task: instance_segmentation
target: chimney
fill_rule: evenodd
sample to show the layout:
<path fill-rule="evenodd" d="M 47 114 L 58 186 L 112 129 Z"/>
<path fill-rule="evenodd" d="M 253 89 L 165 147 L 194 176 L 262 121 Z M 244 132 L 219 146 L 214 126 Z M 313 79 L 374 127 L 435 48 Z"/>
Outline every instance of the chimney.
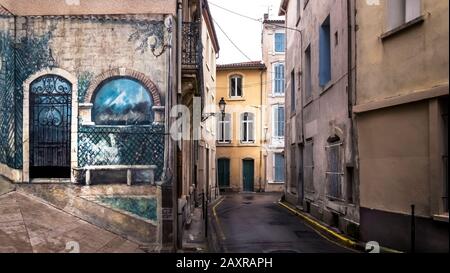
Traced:
<path fill-rule="evenodd" d="M 269 15 L 270 14 L 266 13 L 264 15 L 264 21 L 267 21 L 269 19 Z"/>

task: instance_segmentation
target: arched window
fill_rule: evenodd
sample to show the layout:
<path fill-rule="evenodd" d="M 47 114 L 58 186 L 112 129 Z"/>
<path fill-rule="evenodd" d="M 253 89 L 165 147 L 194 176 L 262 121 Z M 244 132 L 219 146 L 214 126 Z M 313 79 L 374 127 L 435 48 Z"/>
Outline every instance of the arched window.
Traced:
<path fill-rule="evenodd" d="M 234 75 L 230 77 L 230 97 L 233 98 L 239 97 L 243 97 L 242 86 L 242 76 L 240 75 Z"/>
<path fill-rule="evenodd" d="M 152 98 L 148 89 L 138 81 L 134 79 L 125 77 L 119 77 L 108 80 L 101 84 L 95 93 L 95 97 L 93 103 L 93 107 L 92 118 L 96 125 L 111 125 L 115 126 L 130 125 L 149 125 L 153 122 L 154 114 L 152 110 L 153 104 Z"/>
<path fill-rule="evenodd" d="M 255 142 L 254 131 L 254 114 L 246 112 L 241 115 L 241 142 L 244 143 L 253 143 Z"/>

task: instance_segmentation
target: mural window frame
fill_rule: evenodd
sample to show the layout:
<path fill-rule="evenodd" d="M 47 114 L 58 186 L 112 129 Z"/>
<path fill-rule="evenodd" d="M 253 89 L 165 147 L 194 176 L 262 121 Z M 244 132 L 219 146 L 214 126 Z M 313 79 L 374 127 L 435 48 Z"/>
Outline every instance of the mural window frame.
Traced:
<path fill-rule="evenodd" d="M 136 126 L 140 127 L 147 126 L 151 126 L 155 120 L 155 113 L 153 109 L 155 105 L 154 99 L 150 90 L 144 83 L 137 79 L 129 76 L 116 76 L 105 79 L 97 86 L 94 92 L 91 100 L 92 106 L 91 119 L 96 126 L 119 127 L 125 127 Z M 116 88 L 114 93 L 117 97 L 108 98 L 111 92 Z M 110 104 L 110 108 L 101 104 Z M 105 115 L 102 118 L 98 117 L 99 114 Z M 138 93 L 135 88 L 140 88 Z M 130 118 L 124 118 L 127 114 Z M 120 88 L 124 88 L 121 92 Z M 130 86 L 124 86 L 128 84 Z M 117 113 L 121 111 L 123 113 Z M 129 111 L 126 113 L 123 111 Z M 134 115 L 134 120 L 132 119 Z"/>

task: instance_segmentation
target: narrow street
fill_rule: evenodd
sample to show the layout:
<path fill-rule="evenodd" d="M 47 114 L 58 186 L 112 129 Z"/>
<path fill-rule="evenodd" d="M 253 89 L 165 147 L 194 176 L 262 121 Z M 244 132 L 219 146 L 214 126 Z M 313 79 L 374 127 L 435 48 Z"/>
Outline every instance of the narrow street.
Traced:
<path fill-rule="evenodd" d="M 320 235 L 314 230 L 308 226 L 299 218 L 277 204 L 281 194 L 252 194 L 233 194 L 225 195 L 223 201 L 217 204 L 213 210 L 217 213 L 212 216 L 220 247 L 226 252 L 231 253 L 333 253 L 347 253 L 352 251 L 340 246 L 335 243 L 331 242 Z"/>

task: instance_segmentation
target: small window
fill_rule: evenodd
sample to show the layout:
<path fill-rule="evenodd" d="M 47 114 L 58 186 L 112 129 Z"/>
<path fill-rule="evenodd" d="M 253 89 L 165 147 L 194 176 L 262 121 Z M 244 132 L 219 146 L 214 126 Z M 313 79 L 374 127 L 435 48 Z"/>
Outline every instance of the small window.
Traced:
<path fill-rule="evenodd" d="M 284 138 L 285 134 L 285 110 L 284 106 L 279 105 L 275 105 L 273 109 L 273 136 L 276 138 Z"/>
<path fill-rule="evenodd" d="M 274 156 L 274 182 L 279 182 L 277 183 L 284 182 L 285 182 L 285 159 L 283 154 L 281 153 L 275 153 Z"/>
<path fill-rule="evenodd" d="M 242 87 L 242 76 L 238 75 L 234 75 L 230 77 L 230 97 L 234 98 L 235 97 L 241 97 L 243 96 Z"/>
<path fill-rule="evenodd" d="M 274 95 L 276 95 L 280 96 L 284 95 L 285 89 L 285 66 L 283 63 L 279 63 L 274 65 L 274 81 L 273 85 L 274 91 Z"/>
<path fill-rule="evenodd" d="M 335 199 L 343 199 L 342 192 L 342 180 L 344 176 L 343 169 L 342 157 L 343 151 L 343 143 L 339 140 L 335 141 L 326 146 L 327 158 L 327 168 L 326 175 L 328 187 L 328 196 Z"/>
<path fill-rule="evenodd" d="M 95 98 L 93 102 L 93 108 L 92 117 L 96 125 L 112 125 L 116 126 L 131 125 L 151 125 L 153 121 L 154 116 L 152 108 L 153 106 L 153 101 L 149 91 L 139 82 L 133 79 L 123 77 L 125 78 L 114 78 L 102 84 L 95 93 Z"/>
<path fill-rule="evenodd" d="M 231 125 L 231 114 L 225 114 L 225 116 L 223 119 L 221 118 L 218 123 L 218 133 L 217 131 L 218 137 L 218 142 L 221 143 L 231 143 L 231 136 L 232 132 Z"/>
<path fill-rule="evenodd" d="M 330 82 L 331 78 L 331 46 L 330 39 L 331 41 L 330 32 L 330 18 L 329 15 L 323 23 L 320 28 L 319 46 L 320 51 L 319 70 L 319 82 L 321 87 L 325 86 Z"/>
<path fill-rule="evenodd" d="M 285 51 L 285 33 L 284 33 L 278 32 L 280 33 L 275 33 L 275 52 L 278 53 L 284 53 Z"/>
<path fill-rule="evenodd" d="M 248 113 L 243 113 L 241 116 L 241 142 L 244 143 L 254 143 L 255 139 L 254 134 L 254 114 L 250 113 L 246 112 Z"/>
<path fill-rule="evenodd" d="M 387 25 L 388 31 L 396 28 L 417 18 L 421 16 L 421 0 L 388 0 L 387 5 L 387 13 L 388 11 L 387 20 Z"/>

